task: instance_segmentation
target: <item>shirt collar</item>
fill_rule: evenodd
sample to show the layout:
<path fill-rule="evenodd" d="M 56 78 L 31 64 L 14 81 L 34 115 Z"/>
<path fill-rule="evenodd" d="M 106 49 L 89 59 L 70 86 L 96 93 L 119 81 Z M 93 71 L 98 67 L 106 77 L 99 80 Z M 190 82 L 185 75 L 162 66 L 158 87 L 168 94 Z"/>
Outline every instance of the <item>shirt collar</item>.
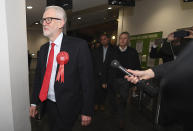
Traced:
<path fill-rule="evenodd" d="M 105 49 L 105 51 L 108 47 L 109 46 L 105 47 L 103 45 L 103 49 Z"/>
<path fill-rule="evenodd" d="M 50 43 L 55 43 L 56 46 L 60 46 L 62 42 L 63 35 L 62 31 L 59 36 L 58 36 L 54 42 L 51 41 L 48 43 L 52 44 Z"/>
<path fill-rule="evenodd" d="M 119 46 L 120 51 L 123 52 L 127 50 L 127 46 L 123 49 Z"/>

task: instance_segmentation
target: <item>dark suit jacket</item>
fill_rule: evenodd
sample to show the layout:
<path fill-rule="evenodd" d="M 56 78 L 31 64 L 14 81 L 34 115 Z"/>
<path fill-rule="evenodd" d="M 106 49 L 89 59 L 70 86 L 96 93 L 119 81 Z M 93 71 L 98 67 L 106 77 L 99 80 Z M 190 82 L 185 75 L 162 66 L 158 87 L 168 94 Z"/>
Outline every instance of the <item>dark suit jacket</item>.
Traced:
<path fill-rule="evenodd" d="M 93 72 L 90 52 L 88 46 L 88 44 L 83 40 L 77 38 L 69 37 L 64 35 L 63 38 L 61 46 L 61 51 L 65 51 L 68 52 L 69 56 L 69 61 L 64 67 L 64 83 L 58 82 L 55 81 L 55 85 L 54 85 L 56 101 L 59 110 L 64 120 L 68 121 L 72 121 L 76 119 L 77 115 L 81 112 L 81 114 L 87 115 L 91 116 L 93 113 L 93 95 L 94 91 Z M 33 104 L 42 105 L 43 107 L 44 103 L 41 103 L 38 96 L 39 96 L 40 91 L 46 68 L 47 56 L 48 55 L 49 43 L 45 43 L 40 49 L 40 57 L 38 60 L 36 71 L 34 91 L 32 101 Z M 56 76 L 57 74 L 59 65 L 57 68 Z"/>
<path fill-rule="evenodd" d="M 103 60 L 103 46 L 98 47 L 95 51 L 94 49 L 93 56 L 93 62 L 94 68 L 95 78 L 98 82 L 99 78 L 102 83 L 99 84 L 108 83 L 111 81 L 110 74 L 110 68 L 111 68 L 110 64 L 111 62 L 114 58 L 114 48 L 113 46 L 109 44 L 106 54 L 106 57 L 104 63 Z"/>
<path fill-rule="evenodd" d="M 176 121 L 180 121 L 183 123 L 189 122 L 193 122 L 193 82 L 193 52 L 193 40 L 184 50 L 176 60 L 153 68 L 156 77 L 162 78 L 161 81 L 162 96 L 161 105 L 160 111 L 162 112 L 160 114 L 161 118 L 161 124 L 169 124 L 172 122 Z"/>

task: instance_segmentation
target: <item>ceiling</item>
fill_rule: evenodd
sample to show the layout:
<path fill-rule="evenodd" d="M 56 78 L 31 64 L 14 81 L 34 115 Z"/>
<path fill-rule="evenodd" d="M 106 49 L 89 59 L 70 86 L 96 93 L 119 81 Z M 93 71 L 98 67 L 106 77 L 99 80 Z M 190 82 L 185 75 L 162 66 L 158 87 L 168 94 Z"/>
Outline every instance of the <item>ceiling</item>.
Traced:
<path fill-rule="evenodd" d="M 73 9 L 71 10 L 67 10 L 68 28 L 66 29 L 70 30 L 74 30 L 79 28 L 86 27 L 93 25 L 98 25 L 96 24 L 104 23 L 110 21 L 116 20 L 118 17 L 118 11 L 119 7 L 115 6 L 114 5 L 112 10 L 108 10 L 107 8 L 109 7 L 108 2 L 108 0 L 72 0 Z M 26 0 L 26 6 L 30 6 L 34 7 L 30 10 L 26 9 L 27 24 L 29 28 L 30 27 L 34 26 L 35 22 L 38 22 L 41 18 L 47 3 L 46 0 Z M 76 19 L 79 17 L 83 18 L 80 20 Z"/>

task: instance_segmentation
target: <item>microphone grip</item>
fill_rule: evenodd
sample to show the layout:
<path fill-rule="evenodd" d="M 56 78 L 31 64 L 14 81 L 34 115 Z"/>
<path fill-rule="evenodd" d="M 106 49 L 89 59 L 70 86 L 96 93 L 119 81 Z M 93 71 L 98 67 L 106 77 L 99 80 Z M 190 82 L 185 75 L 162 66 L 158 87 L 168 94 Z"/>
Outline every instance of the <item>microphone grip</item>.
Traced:
<path fill-rule="evenodd" d="M 145 80 L 139 80 L 136 84 L 136 86 L 141 87 L 145 87 L 146 85 Z"/>
<path fill-rule="evenodd" d="M 117 67 L 127 75 L 129 76 L 133 76 L 133 74 L 132 74 L 125 69 L 124 67 L 120 66 Z M 145 80 L 139 80 L 136 84 L 136 86 L 143 87 L 145 86 Z"/>
<path fill-rule="evenodd" d="M 117 67 L 127 75 L 130 76 L 132 76 L 132 74 L 127 71 L 124 67 L 121 66 Z"/>

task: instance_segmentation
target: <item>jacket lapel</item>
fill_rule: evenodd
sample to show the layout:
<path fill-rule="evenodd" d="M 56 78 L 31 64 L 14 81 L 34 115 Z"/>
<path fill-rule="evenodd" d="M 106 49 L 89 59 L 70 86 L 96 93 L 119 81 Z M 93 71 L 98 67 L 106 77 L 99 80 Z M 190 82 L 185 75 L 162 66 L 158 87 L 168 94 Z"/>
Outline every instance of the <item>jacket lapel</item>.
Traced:
<path fill-rule="evenodd" d="M 48 53 L 49 47 L 49 42 L 48 42 L 45 47 L 43 53 L 44 53 L 42 58 L 43 64 L 43 72 L 44 70 L 43 74 L 45 74 L 47 62 Z"/>
<path fill-rule="evenodd" d="M 67 40 L 64 34 L 63 33 L 63 37 L 61 45 L 60 52 L 59 53 L 62 51 L 66 51 L 67 46 L 66 42 L 67 44 Z M 59 64 L 57 64 L 57 69 L 55 79 L 56 82 L 56 80 L 59 68 Z M 57 57 L 57 56 L 56 55 L 56 57 Z"/>
<path fill-rule="evenodd" d="M 99 49 L 99 57 L 100 63 L 103 63 L 103 47 L 102 45 Z"/>

